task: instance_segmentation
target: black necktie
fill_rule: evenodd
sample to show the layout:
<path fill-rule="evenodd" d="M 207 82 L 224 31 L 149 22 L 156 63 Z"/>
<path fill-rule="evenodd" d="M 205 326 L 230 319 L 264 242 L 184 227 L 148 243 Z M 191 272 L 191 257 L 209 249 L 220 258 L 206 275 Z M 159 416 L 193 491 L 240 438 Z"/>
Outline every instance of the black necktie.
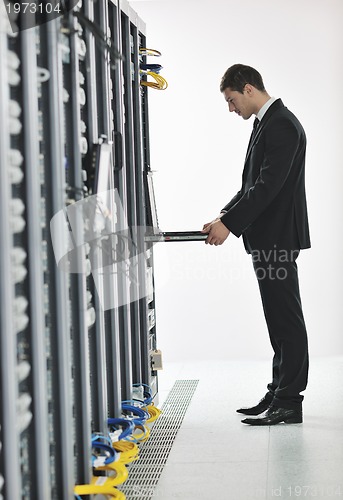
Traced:
<path fill-rule="evenodd" d="M 253 124 L 253 129 L 250 138 L 247 150 L 246 159 L 250 150 L 251 146 L 254 140 L 255 136 L 257 133 L 259 126 L 259 121 L 256 117 Z"/>
<path fill-rule="evenodd" d="M 254 139 L 256 134 L 258 130 L 259 122 L 258 118 L 255 118 L 253 125 L 253 129 L 251 135 L 248 148 L 249 148 Z"/>
<path fill-rule="evenodd" d="M 258 127 L 258 126 L 260 122 L 258 118 L 255 118 L 253 125 L 253 135 L 255 135 L 257 131 Z"/>

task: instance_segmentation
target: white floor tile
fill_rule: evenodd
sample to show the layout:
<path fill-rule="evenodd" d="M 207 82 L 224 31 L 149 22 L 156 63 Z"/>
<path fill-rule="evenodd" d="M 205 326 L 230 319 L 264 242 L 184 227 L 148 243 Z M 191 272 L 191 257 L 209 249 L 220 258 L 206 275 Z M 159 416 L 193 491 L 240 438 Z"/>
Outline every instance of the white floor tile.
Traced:
<path fill-rule="evenodd" d="M 266 460 L 268 452 L 269 428 L 260 429 L 244 427 L 240 422 L 236 422 L 236 433 L 233 429 L 227 430 L 224 426 L 220 428 L 206 429 L 194 428 L 191 432 L 189 428 L 180 430 L 175 441 L 169 457 L 168 463 L 178 464 L 192 463 L 249 462 L 257 462 Z M 242 429 L 238 426 L 241 425 Z"/>
<path fill-rule="evenodd" d="M 260 498 L 259 493 L 261 490 L 265 492 L 267 472 L 267 463 L 245 463 L 234 462 L 226 463 L 221 460 L 216 463 L 204 463 L 170 464 L 165 467 L 153 498 L 160 500 L 172 500 L 176 499 L 189 500 L 250 500 L 254 498 Z"/>
<path fill-rule="evenodd" d="M 314 460 L 343 461 L 343 420 L 341 416 L 324 415 L 320 418 L 313 415 L 305 416 L 303 424 L 295 425 L 282 425 L 271 427 L 270 432 L 269 460 L 274 461 L 299 461 L 304 462 Z"/>
<path fill-rule="evenodd" d="M 271 371 L 269 361 L 246 361 L 177 363 L 166 366 L 163 375 L 159 377 L 160 401 L 166 398 L 176 379 L 198 379 L 199 383 L 186 414 L 153 497 L 159 500 L 172 500 L 178 498 L 184 500 L 245 500 L 285 498 L 322 498 L 326 500 L 343 498 L 343 391 L 339 383 L 343 378 L 343 358 L 336 358 L 312 360 L 308 388 L 304 395 L 304 423 L 297 425 L 280 425 L 269 427 L 252 427 L 241 424 L 242 415 L 235 413 L 238 407 L 256 404 L 265 393 Z"/>
<path fill-rule="evenodd" d="M 309 461 L 275 462 L 269 461 L 267 492 L 267 499 L 284 498 L 321 498 L 327 500 L 331 499 L 340 500 L 343 496 L 343 461 L 318 461 L 316 459 Z"/>

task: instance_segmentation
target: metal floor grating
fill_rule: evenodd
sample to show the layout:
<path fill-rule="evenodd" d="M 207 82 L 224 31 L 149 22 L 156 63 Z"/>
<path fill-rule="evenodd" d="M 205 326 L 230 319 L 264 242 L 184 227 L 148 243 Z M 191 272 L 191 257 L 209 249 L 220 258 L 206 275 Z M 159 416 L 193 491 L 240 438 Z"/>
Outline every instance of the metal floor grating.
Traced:
<path fill-rule="evenodd" d="M 126 496 L 126 500 L 148 500 L 157 496 L 154 492 L 167 460 L 177 434 L 198 384 L 199 380 L 177 380 L 171 390 L 161 408 L 162 413 L 152 427 L 150 436 L 148 440 L 140 446 L 139 459 L 129 466 L 129 476 L 127 480 L 120 489 Z"/>

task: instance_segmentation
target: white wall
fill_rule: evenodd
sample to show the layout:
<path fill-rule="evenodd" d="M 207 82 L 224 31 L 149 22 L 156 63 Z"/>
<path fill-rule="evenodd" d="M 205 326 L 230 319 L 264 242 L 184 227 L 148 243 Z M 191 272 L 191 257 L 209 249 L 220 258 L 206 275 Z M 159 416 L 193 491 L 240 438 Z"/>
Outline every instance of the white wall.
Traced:
<path fill-rule="evenodd" d="M 343 354 L 342 315 L 342 165 L 341 146 L 343 129 L 341 120 L 343 71 L 342 64 L 342 32 L 343 0 L 248 0 L 241 2 L 230 0 L 161 0 L 157 1 L 131 1 L 131 5 L 147 23 L 148 46 L 162 51 L 160 60 L 151 58 L 150 62 L 161 62 L 165 68 L 162 72 L 169 82 L 169 88 L 163 92 L 151 90 L 149 95 L 151 134 L 151 166 L 156 172 L 154 179 L 160 226 L 163 230 L 201 229 L 203 224 L 211 220 L 239 189 L 246 148 L 253 120 L 246 122 L 229 112 L 219 91 L 219 82 L 226 68 L 238 62 L 256 67 L 261 73 L 269 94 L 279 97 L 298 116 L 306 131 L 308 139 L 307 168 L 307 191 L 313 249 L 304 251 L 298 259 L 303 305 L 306 318 L 312 355 Z M 160 244 L 155 245 L 158 332 L 159 344 L 167 361 L 215 358 L 263 357 L 271 354 L 258 291 L 250 260 L 243 248 L 242 240 L 231 235 L 222 247 L 210 247 L 202 243 Z"/>

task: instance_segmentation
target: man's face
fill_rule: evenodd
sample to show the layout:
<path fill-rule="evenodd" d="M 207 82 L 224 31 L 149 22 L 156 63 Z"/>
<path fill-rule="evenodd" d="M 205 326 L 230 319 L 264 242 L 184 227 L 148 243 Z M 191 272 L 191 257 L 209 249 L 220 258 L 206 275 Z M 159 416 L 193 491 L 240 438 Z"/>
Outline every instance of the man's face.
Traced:
<path fill-rule="evenodd" d="M 245 120 L 249 119 L 254 112 L 254 108 L 250 93 L 246 86 L 243 90 L 243 94 L 230 88 L 226 88 L 223 92 L 224 97 L 229 107 L 229 112 L 235 112 Z"/>

